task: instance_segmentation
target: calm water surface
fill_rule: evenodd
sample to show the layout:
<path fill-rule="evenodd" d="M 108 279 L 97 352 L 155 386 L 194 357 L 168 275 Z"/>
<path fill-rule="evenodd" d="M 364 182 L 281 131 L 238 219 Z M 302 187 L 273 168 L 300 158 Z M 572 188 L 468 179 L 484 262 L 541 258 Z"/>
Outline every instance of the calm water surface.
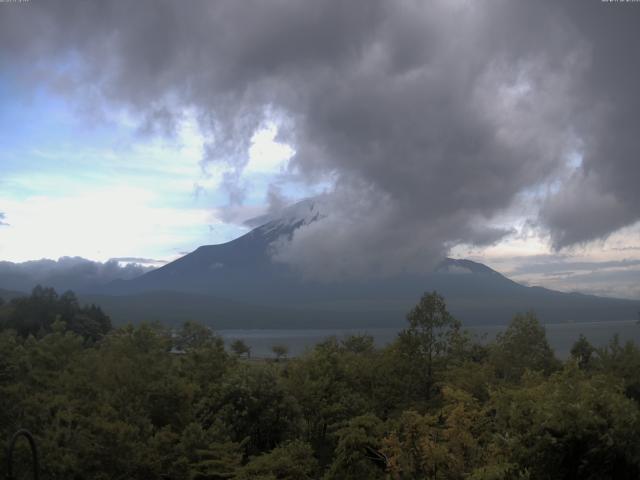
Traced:
<path fill-rule="evenodd" d="M 242 339 L 250 346 L 254 357 L 273 357 L 271 347 L 275 345 L 284 345 L 288 347 L 290 356 L 300 355 L 315 345 L 331 336 L 335 336 L 340 339 L 350 335 L 366 333 L 373 336 L 376 345 L 383 346 L 394 340 L 400 329 L 394 328 L 374 328 L 370 329 L 346 329 L 342 330 L 330 329 L 286 329 L 278 330 L 260 329 L 238 330 L 222 330 L 218 332 L 228 345 L 236 339 Z M 630 321 L 587 323 L 546 324 L 547 337 L 557 356 L 561 358 L 566 358 L 572 345 L 582 333 L 594 345 L 598 347 L 606 345 L 614 334 L 618 334 L 622 343 L 632 340 L 640 344 L 640 327 L 635 320 Z M 484 337 L 487 341 L 495 338 L 496 334 L 504 330 L 504 326 L 467 327 L 471 333 Z"/>

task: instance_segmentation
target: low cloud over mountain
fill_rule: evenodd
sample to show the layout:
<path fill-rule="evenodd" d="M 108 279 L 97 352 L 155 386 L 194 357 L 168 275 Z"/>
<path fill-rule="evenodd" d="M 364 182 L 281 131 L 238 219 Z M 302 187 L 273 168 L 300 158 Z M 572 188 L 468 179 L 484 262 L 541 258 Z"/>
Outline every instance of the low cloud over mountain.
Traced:
<path fill-rule="evenodd" d="M 60 291 L 69 289 L 78 291 L 82 291 L 100 286 L 118 279 L 128 280 L 137 277 L 153 269 L 154 267 L 140 265 L 144 262 L 121 264 L 122 259 L 112 259 L 104 263 L 96 262 L 79 257 L 61 257 L 58 261 L 46 259 L 17 263 L 0 261 L 0 288 L 7 290 L 28 292 L 37 284 L 54 287 Z M 134 259 L 126 259 L 130 261 Z"/>

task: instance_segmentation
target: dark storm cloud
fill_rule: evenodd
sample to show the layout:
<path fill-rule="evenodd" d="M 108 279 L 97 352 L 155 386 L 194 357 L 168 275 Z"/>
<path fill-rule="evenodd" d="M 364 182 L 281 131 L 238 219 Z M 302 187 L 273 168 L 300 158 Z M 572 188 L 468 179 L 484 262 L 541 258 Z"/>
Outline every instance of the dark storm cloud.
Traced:
<path fill-rule="evenodd" d="M 640 109 L 640 51 L 637 47 L 640 36 L 637 29 L 640 18 L 640 9 L 636 4 L 631 9 L 611 8 L 604 2 L 582 2 L 571 9 L 573 25 L 588 39 L 589 63 L 583 77 L 574 83 L 574 94 L 580 101 L 580 109 L 572 119 L 583 143 L 583 166 L 570 180 L 566 187 L 549 199 L 543 210 L 543 217 L 550 229 L 556 246 L 561 247 L 606 236 L 617 229 L 640 220 L 640 145 L 638 141 L 638 113 Z"/>
<path fill-rule="evenodd" d="M 540 220 L 558 247 L 601 237 L 640 218 L 638 150 L 634 118 L 640 105 L 636 24 L 640 10 L 635 4 L 607 4 L 597 0 L 561 2 L 459 1 L 340 2 L 336 0 L 308 2 L 276 0 L 196 2 L 31 2 L 18 8 L 3 7 L 0 19 L 0 48 L 19 74 L 36 84 L 44 82 L 75 99 L 85 111 L 124 107 L 141 118 L 141 131 L 171 134 L 186 109 L 193 109 L 208 139 L 204 161 L 232 164 L 224 182 L 232 202 L 241 203 L 246 193 L 241 180 L 253 131 L 270 118 L 285 119 L 280 135 L 297 150 L 290 163 L 290 174 L 307 181 L 330 180 L 333 185 L 324 206 L 331 214 L 296 232 L 291 241 L 279 245 L 274 254 L 278 259 L 324 275 L 428 268 L 455 243 L 487 244 L 510 232 L 490 223 L 525 191 L 540 189 L 563 174 L 567 182 L 545 201 Z M 575 150 L 582 154 L 583 164 L 567 175 L 567 161 Z"/>
<path fill-rule="evenodd" d="M 112 259 L 104 263 L 96 262 L 79 257 L 61 257 L 58 261 L 46 259 L 17 263 L 0 261 L 0 288 L 24 292 L 29 291 L 37 284 L 55 287 L 59 290 L 78 289 L 87 290 L 110 282 L 119 279 L 127 280 L 141 275 L 153 269 L 136 264 L 129 264 L 121 266 L 118 261 Z"/>

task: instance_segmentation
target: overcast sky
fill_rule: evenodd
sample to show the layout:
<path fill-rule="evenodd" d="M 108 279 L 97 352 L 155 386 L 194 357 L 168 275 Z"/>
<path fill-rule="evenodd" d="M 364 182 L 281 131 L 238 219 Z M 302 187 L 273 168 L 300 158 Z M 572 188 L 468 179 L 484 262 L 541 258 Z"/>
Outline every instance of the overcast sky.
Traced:
<path fill-rule="evenodd" d="M 477 259 L 522 282 L 553 288 L 640 298 L 640 148 L 637 116 L 640 111 L 640 2 L 471 0 L 359 1 L 220 0 L 212 1 L 50 1 L 0 2 L 0 260 L 19 261 L 75 255 L 102 262 L 114 257 L 171 260 L 200 245 L 228 241 L 246 231 L 245 220 L 303 198 L 322 194 L 327 217 L 301 230 L 274 253 L 275 259 L 319 277 L 383 275 L 408 270 L 427 270 L 444 254 Z"/>

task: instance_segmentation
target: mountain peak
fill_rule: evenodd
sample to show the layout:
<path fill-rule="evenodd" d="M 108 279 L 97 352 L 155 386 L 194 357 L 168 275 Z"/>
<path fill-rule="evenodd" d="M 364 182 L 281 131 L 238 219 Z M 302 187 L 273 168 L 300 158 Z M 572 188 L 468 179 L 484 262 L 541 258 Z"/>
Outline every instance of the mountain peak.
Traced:
<path fill-rule="evenodd" d="M 287 226 L 297 226 L 306 225 L 315 221 L 327 215 L 321 197 L 312 197 L 300 201 L 269 213 L 247 220 L 245 223 L 248 227 L 259 228 L 271 226 L 271 228 L 279 228 Z"/>
<path fill-rule="evenodd" d="M 466 259 L 445 258 L 436 266 L 435 271 L 436 273 L 459 274 L 483 274 L 498 275 L 503 276 L 500 273 L 483 264 Z"/>

